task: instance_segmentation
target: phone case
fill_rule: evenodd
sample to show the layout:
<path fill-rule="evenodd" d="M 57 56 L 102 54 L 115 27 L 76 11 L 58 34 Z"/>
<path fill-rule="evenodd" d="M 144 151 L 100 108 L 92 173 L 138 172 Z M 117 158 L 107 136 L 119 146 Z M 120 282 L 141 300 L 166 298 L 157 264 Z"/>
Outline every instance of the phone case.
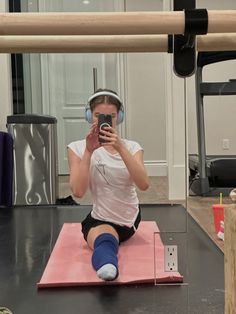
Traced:
<path fill-rule="evenodd" d="M 98 126 L 99 130 L 100 130 L 107 126 L 112 126 L 112 116 L 108 114 L 107 115 L 103 114 L 100 114 L 98 117 Z M 106 140 L 102 139 L 99 136 L 99 142 L 101 143 L 103 143 L 108 142 Z"/>

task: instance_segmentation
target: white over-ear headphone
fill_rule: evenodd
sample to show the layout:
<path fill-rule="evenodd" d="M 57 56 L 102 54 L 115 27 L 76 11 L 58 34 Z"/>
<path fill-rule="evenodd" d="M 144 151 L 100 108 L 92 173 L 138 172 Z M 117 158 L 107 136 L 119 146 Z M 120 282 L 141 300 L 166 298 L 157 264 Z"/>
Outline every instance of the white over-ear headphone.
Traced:
<path fill-rule="evenodd" d="M 107 91 L 101 91 L 94 94 L 88 99 L 87 104 L 85 108 L 85 119 L 90 123 L 92 123 L 92 115 L 91 106 L 90 106 L 93 99 L 99 96 L 111 96 L 115 98 L 119 101 L 120 104 L 120 108 L 118 112 L 116 125 L 117 124 L 119 124 L 123 122 L 124 118 L 124 108 L 122 100 L 119 97 L 119 96 L 114 93 Z"/>

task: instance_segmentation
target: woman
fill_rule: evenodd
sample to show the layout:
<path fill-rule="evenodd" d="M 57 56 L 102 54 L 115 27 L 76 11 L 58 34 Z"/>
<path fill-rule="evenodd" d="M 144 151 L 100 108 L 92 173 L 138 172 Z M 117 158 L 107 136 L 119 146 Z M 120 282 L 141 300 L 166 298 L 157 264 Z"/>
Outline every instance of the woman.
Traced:
<path fill-rule="evenodd" d="M 107 89 L 99 89 L 89 98 L 85 113 L 87 121 L 92 124 L 90 131 L 84 140 L 73 142 L 68 145 L 68 157 L 70 172 L 70 186 L 74 196 L 81 198 L 90 187 L 93 199 L 93 206 L 92 210 L 82 223 L 82 231 L 85 239 L 92 250 L 93 248 L 92 264 L 97 273 L 98 277 L 104 280 L 113 280 L 117 278 L 118 274 L 118 260 L 117 256 L 119 243 L 128 239 L 135 233 L 141 219 L 138 200 L 135 188 L 136 185 L 140 190 L 146 190 L 149 186 L 149 180 L 143 162 L 143 151 L 140 145 L 136 142 L 120 138 L 116 130 L 116 125 L 123 122 L 124 107 L 121 100 L 115 92 Z M 108 126 L 102 130 L 98 130 L 98 118 L 100 114 L 112 115 L 112 126 Z M 100 140 L 106 140 L 102 144 Z"/>

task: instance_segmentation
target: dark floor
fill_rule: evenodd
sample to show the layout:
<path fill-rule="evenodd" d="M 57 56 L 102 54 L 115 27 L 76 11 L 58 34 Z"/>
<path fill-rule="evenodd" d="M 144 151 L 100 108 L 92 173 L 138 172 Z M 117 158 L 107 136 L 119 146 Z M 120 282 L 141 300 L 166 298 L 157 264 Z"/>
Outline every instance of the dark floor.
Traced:
<path fill-rule="evenodd" d="M 164 314 L 168 313 L 175 314 L 195 313 L 220 314 L 224 313 L 224 261 L 223 254 L 202 230 L 181 205 L 142 205 L 142 212 L 143 220 L 154 220 L 158 222 L 164 244 L 178 244 L 178 255 L 179 270 L 184 276 L 184 286 L 157 286 L 148 284 L 136 285 L 64 288 L 38 290 L 36 285 L 41 277 L 60 230 L 64 222 L 79 222 L 89 210 L 91 206 L 51 207 L 28 207 L 0 210 L 0 306 L 5 306 L 9 308 L 15 313 L 19 314 L 66 313 L 87 314 L 94 313 L 98 314 L 121 313 L 127 314 L 158 313 Z"/>

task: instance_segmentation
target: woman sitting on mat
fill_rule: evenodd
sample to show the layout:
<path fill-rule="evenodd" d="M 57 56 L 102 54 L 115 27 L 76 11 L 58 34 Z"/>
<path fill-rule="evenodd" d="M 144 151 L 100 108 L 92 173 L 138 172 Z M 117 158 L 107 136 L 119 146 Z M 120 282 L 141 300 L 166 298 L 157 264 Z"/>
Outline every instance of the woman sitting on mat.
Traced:
<path fill-rule="evenodd" d="M 120 138 L 116 130 L 116 125 L 123 122 L 124 109 L 122 102 L 116 93 L 107 89 L 98 89 L 89 99 L 85 111 L 85 116 L 87 121 L 92 124 L 90 131 L 84 140 L 75 141 L 68 145 L 68 156 L 70 172 L 70 185 L 74 196 L 82 198 L 89 186 L 93 199 L 93 206 L 92 210 L 82 223 L 82 231 L 85 239 L 92 250 L 93 248 L 92 264 L 97 273 L 98 277 L 104 280 L 113 280 L 117 278 L 118 274 L 118 260 L 117 256 L 119 243 L 128 239 L 133 235 L 138 227 L 141 218 L 139 206 L 139 201 L 136 194 L 135 185 L 141 190 L 146 190 L 149 186 L 149 179 L 146 172 L 143 161 L 143 150 L 140 145 L 136 142 Z M 102 129 L 98 127 L 98 120 L 100 121 L 101 114 L 111 116 L 112 126 L 106 126 Z"/>

